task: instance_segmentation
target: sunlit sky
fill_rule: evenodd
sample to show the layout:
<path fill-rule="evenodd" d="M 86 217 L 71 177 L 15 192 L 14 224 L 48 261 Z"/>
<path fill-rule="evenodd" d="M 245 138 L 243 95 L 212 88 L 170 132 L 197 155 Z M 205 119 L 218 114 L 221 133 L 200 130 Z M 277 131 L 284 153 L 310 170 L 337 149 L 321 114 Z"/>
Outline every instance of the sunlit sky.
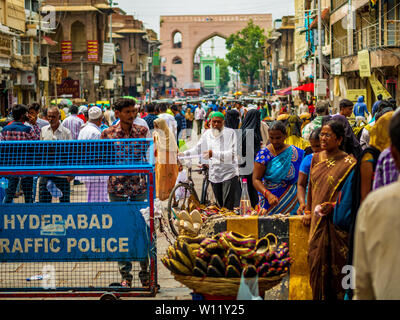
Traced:
<path fill-rule="evenodd" d="M 146 28 L 153 29 L 158 35 L 160 30 L 159 23 L 161 15 L 194 15 L 231 14 L 263 14 L 268 13 L 272 14 L 273 19 L 278 19 L 285 15 L 294 15 L 294 0 L 224 0 L 204 0 L 200 1 L 182 0 L 147 0 L 143 1 L 133 0 L 119 0 L 117 6 L 124 10 L 127 14 L 132 15 L 143 22 Z M 215 47 L 214 52 L 216 56 L 224 57 L 226 52 L 225 45 L 225 40 L 221 38 L 216 38 L 214 42 Z M 205 54 L 211 53 L 211 41 L 209 40 L 203 44 L 202 49 Z"/>

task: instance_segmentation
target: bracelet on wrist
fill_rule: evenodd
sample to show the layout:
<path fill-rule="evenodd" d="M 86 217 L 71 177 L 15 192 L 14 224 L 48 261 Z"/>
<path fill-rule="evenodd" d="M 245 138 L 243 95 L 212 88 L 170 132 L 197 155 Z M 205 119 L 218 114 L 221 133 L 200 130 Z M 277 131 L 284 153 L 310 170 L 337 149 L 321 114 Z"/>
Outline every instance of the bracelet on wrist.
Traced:
<path fill-rule="evenodd" d="M 264 198 L 267 198 L 267 195 L 270 193 L 269 190 L 265 189 L 263 193 Z"/>

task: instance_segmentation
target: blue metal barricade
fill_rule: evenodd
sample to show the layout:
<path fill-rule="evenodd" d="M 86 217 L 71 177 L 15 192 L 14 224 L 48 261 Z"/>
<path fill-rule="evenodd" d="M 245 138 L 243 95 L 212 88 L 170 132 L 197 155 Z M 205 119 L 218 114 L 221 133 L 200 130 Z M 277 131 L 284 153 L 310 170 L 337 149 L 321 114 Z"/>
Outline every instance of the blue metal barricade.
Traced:
<path fill-rule="evenodd" d="M 154 212 L 155 182 L 153 141 L 149 139 L 124 139 L 120 140 L 26 141 L 0 141 L 0 179 L 3 178 L 3 201 L 0 205 L 0 296 L 16 297 L 29 296 L 97 296 L 110 291 L 121 296 L 154 296 L 157 291 L 156 233 L 154 229 Z M 146 208 L 149 215 L 143 214 Z"/>

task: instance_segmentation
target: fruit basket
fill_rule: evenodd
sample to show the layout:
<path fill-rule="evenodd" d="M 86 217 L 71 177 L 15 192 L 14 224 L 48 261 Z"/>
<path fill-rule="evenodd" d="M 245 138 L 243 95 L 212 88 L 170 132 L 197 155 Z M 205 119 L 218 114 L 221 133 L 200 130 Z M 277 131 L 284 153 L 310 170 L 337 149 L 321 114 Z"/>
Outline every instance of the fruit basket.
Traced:
<path fill-rule="evenodd" d="M 259 294 L 263 296 L 266 291 L 279 284 L 288 273 L 292 261 L 290 257 L 287 243 L 278 244 L 277 237 L 271 233 L 258 240 L 253 237 L 230 231 L 232 232 L 222 232 L 212 237 L 199 236 L 193 237 L 180 235 L 174 245 L 169 247 L 166 254 L 161 260 L 164 266 L 168 268 L 177 280 L 197 293 L 227 296 L 236 296 L 241 282 L 241 277 L 248 278 L 258 277 Z"/>
<path fill-rule="evenodd" d="M 190 289 L 191 289 L 196 293 L 213 295 L 218 296 L 236 296 L 239 290 L 241 279 L 239 278 L 226 278 L 204 277 L 204 278 L 192 276 L 185 276 L 174 274 L 174 279 L 183 284 Z M 258 278 L 259 295 L 263 297 L 266 291 L 270 290 L 272 288 L 281 283 L 282 279 L 288 274 L 280 274 L 280 275 L 268 277 L 269 278 Z"/>

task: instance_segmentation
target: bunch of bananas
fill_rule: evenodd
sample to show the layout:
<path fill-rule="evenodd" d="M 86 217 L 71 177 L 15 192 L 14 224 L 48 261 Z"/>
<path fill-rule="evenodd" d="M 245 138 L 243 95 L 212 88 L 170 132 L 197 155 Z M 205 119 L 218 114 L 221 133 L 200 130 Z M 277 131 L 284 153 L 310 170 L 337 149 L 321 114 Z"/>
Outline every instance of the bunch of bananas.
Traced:
<path fill-rule="evenodd" d="M 268 277 L 287 273 L 293 260 L 289 257 L 289 251 L 287 243 L 277 244 L 277 239 L 275 235 L 269 234 L 257 241 L 254 237 L 244 235 L 234 232 L 222 232 L 210 238 L 202 236 L 193 237 L 185 236 L 179 236 L 174 245 L 169 247 L 167 251 L 167 255 L 161 259 L 162 263 L 173 273 L 181 275 L 185 275 L 201 277 L 216 277 L 239 278 L 243 272 L 244 277 Z M 271 244 L 270 239 L 274 239 L 274 243 Z"/>

